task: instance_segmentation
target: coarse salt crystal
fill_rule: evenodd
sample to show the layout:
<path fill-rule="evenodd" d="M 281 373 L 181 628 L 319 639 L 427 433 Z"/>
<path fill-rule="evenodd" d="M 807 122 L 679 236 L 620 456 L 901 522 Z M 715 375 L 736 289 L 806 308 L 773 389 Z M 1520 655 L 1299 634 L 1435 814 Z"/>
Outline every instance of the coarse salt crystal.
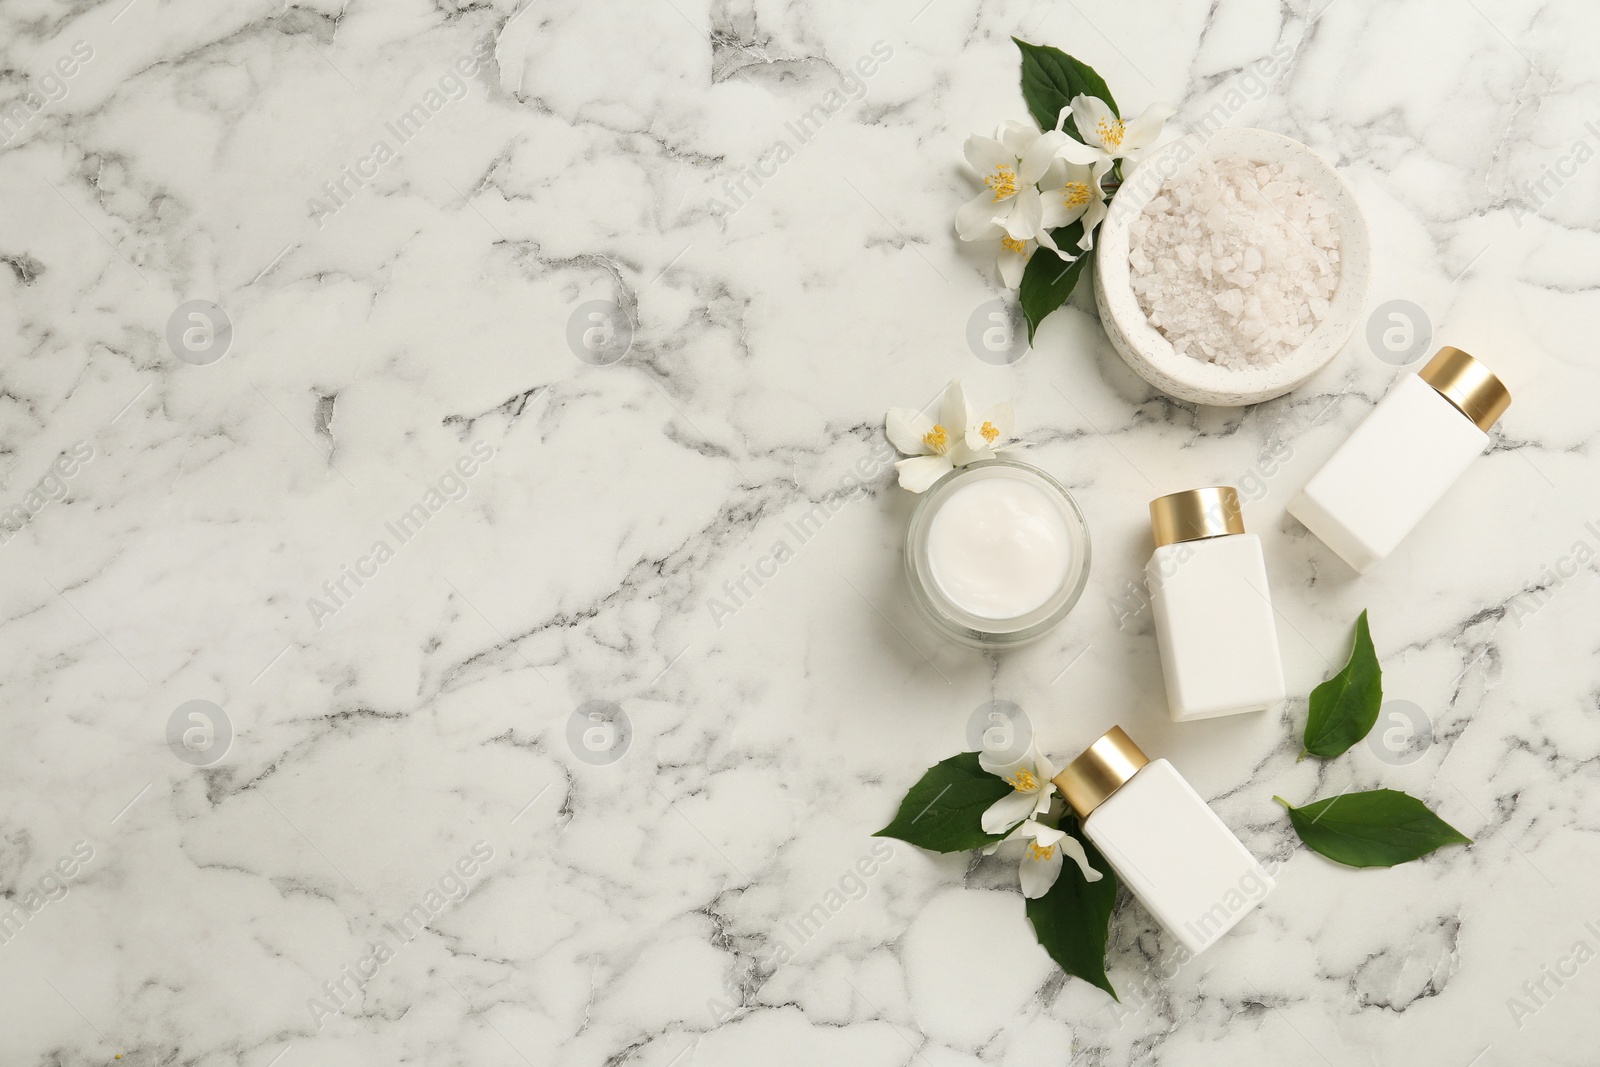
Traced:
<path fill-rule="evenodd" d="M 1276 363 L 1302 344 L 1327 315 L 1339 282 L 1339 239 L 1326 203 L 1291 165 L 1225 159 L 1203 162 L 1166 184 L 1130 228 L 1130 282 L 1145 314 L 1181 354 L 1235 369 Z"/>

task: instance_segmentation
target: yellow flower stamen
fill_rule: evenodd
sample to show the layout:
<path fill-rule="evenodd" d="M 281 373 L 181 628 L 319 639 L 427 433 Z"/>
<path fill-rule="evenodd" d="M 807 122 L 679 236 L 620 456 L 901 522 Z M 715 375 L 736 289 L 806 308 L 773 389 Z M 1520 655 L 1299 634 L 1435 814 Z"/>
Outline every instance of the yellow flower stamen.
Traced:
<path fill-rule="evenodd" d="M 1024 254 L 1026 247 L 1026 241 L 1013 239 L 1008 234 L 1001 239 L 1002 248 L 1008 251 L 1019 254 Z"/>
<path fill-rule="evenodd" d="M 1061 190 L 1062 202 L 1067 208 L 1076 208 L 1084 205 L 1089 201 L 1090 193 L 1088 184 L 1079 180 L 1065 183 Z"/>
<path fill-rule="evenodd" d="M 1038 790 L 1038 782 L 1032 772 L 1022 767 L 1006 780 L 1014 789 L 1025 792 L 1033 792 Z M 992 428 L 989 423 L 984 423 L 985 431 Z M 985 432 L 986 439 L 992 440 Z"/>
<path fill-rule="evenodd" d="M 1115 148 L 1121 146 L 1125 131 L 1125 126 L 1122 120 L 1115 118 L 1101 118 L 1097 124 L 1097 134 L 1102 143 Z"/>
<path fill-rule="evenodd" d="M 1033 841 L 1028 844 L 1027 849 L 1028 857 L 1033 860 L 1038 861 L 1047 860 L 1052 857 L 1055 849 L 1054 845 L 1040 846 L 1037 841 Z"/>
<path fill-rule="evenodd" d="M 1015 169 L 1008 165 L 996 166 L 994 173 L 989 175 L 985 179 L 985 183 L 994 193 L 994 201 L 998 201 L 1015 195 L 1017 189 Z"/>
<path fill-rule="evenodd" d="M 995 441 L 1000 435 L 1000 431 L 990 421 L 985 421 L 980 428 L 980 434 L 989 445 L 993 445 Z"/>
<path fill-rule="evenodd" d="M 941 424 L 935 424 L 934 428 L 922 436 L 923 443 L 938 454 L 942 454 L 947 450 L 949 443 L 948 431 Z"/>

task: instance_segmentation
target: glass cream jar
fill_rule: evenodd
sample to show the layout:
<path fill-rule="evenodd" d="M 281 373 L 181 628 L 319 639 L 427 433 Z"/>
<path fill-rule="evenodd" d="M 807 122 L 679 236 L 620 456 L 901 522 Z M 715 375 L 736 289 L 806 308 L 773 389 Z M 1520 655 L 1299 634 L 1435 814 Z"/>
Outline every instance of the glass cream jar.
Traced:
<path fill-rule="evenodd" d="M 962 644 L 985 649 L 1017 647 L 1037 639 L 1061 622 L 1080 598 L 1088 577 L 1091 555 L 1088 528 L 1076 501 L 1060 483 L 1037 467 L 1005 458 L 978 461 L 948 473 L 924 493 L 910 519 L 905 548 L 905 568 L 914 602 L 936 629 Z"/>

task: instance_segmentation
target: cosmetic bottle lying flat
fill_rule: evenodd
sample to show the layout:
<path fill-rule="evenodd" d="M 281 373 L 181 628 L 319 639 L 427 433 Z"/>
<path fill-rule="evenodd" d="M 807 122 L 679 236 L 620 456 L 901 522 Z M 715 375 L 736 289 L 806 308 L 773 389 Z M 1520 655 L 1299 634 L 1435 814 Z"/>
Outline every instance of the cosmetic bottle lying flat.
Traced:
<path fill-rule="evenodd" d="M 1191 786 L 1165 759 L 1149 760 L 1120 727 L 1114 727 L 1052 779 L 1079 818 L 1084 834 L 1102 853 L 1120 879 L 1164 928 L 1173 934 L 1192 955 L 1204 951 L 1237 923 L 1273 889 L 1274 881 Z"/>
<path fill-rule="evenodd" d="M 1403 376 L 1289 505 L 1287 510 L 1360 573 L 1388 556 L 1444 495 L 1488 443 L 1488 432 L 1512 402 L 1509 392 L 1495 375 L 1463 350 L 1445 346 L 1416 375 Z"/>

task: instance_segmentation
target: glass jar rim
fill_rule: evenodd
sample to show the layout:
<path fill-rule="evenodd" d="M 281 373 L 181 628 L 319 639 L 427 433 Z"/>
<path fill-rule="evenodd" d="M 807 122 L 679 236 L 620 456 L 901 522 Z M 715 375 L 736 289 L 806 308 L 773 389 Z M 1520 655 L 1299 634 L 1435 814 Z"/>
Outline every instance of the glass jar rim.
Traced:
<path fill-rule="evenodd" d="M 983 648 L 1014 647 L 1033 641 L 1059 624 L 1078 602 L 1087 582 L 1092 557 L 1087 523 L 1075 498 L 1058 480 L 1037 466 L 1003 456 L 969 463 L 944 475 L 922 495 L 908 522 L 905 546 L 905 568 L 912 596 L 921 612 L 944 634 L 970 646 Z M 1067 574 L 1054 594 L 1034 611 L 1008 619 L 983 618 L 958 607 L 945 596 L 934 581 L 927 553 L 928 530 L 936 513 L 958 486 L 972 478 L 1016 477 L 1044 491 L 1059 508 L 1068 530 L 1072 552 Z"/>

